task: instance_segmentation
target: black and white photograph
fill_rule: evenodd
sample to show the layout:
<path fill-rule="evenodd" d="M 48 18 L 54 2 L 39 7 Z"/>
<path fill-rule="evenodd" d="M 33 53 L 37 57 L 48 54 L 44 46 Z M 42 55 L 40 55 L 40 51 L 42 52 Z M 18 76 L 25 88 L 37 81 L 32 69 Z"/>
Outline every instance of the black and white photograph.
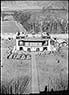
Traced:
<path fill-rule="evenodd" d="M 2 0 L 1 3 L 1 33 L 0 31 L 1 44 L 0 49 L 1 47 L 1 57 L 0 61 L 1 65 L 1 94 L 11 94 L 20 95 L 18 94 L 25 95 L 39 94 L 44 95 L 50 95 L 52 92 L 52 95 L 68 95 L 68 38 L 69 40 L 68 35 L 69 34 L 68 29 L 69 22 L 68 19 L 68 0 L 42 0 L 44 1 L 38 0 Z"/>

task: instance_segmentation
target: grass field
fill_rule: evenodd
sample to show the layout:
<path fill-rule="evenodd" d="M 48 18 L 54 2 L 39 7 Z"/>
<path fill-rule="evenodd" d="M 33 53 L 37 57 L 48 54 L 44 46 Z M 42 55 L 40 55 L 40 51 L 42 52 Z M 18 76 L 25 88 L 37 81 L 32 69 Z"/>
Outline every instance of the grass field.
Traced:
<path fill-rule="evenodd" d="M 3 83 L 5 81 L 7 84 L 9 81 L 9 84 L 12 79 L 13 82 L 18 80 L 18 78 L 22 78 L 21 82 L 22 80 L 23 82 L 23 78 L 26 76 L 28 76 L 30 78 L 29 83 L 30 86 L 28 86 L 27 84 L 26 90 L 27 89 L 26 92 L 27 93 L 29 93 L 31 89 L 31 85 L 30 85 L 31 81 L 31 69 L 30 71 L 31 65 L 31 60 L 27 61 L 28 60 L 23 60 L 11 59 L 7 59 L 7 56 L 8 52 L 7 54 L 8 49 L 4 47 L 3 49 L 2 47 L 2 56 L 1 60 L 2 58 L 1 64 L 2 68 L 1 66 L 1 79 Z M 14 92 L 13 94 L 15 94 Z M 20 79 L 19 80 L 20 82 Z M 12 85 L 13 85 L 13 84 L 12 83 Z M 19 85 L 20 85 L 20 84 L 19 83 Z M 25 85 L 24 84 L 24 86 L 25 86 Z M 28 90 L 29 89 L 29 92 Z M 18 92 L 19 94 L 19 91 Z M 25 91 L 24 90 L 24 92 L 25 92 Z M 27 87 L 28 87 L 28 88 L 27 88 Z"/>
<path fill-rule="evenodd" d="M 64 48 L 63 53 L 62 51 L 60 55 L 58 52 L 57 52 L 53 54 L 50 54 L 46 56 L 41 56 L 43 57 L 39 56 L 41 57 L 37 56 L 36 58 L 37 62 L 37 66 L 39 74 L 39 79 L 40 89 L 43 90 L 43 88 L 47 85 L 48 88 L 51 92 L 52 87 L 54 91 L 55 90 L 58 90 L 56 91 L 67 89 L 67 85 L 66 87 L 67 83 L 67 79 L 68 75 L 67 76 L 68 72 L 68 64 L 67 59 L 68 61 L 67 57 L 68 59 L 67 52 L 67 48 Z M 61 56 L 64 55 L 64 57 Z"/>
<path fill-rule="evenodd" d="M 0 32 L 5 33 L 15 33 L 19 30 L 17 26 L 15 25 L 14 21 L 4 21 L 1 23 L 2 27 L 2 31 Z"/>
<path fill-rule="evenodd" d="M 66 47 L 62 47 L 61 50 L 60 54 L 59 52 L 57 52 L 45 55 L 39 55 L 41 56 L 37 55 L 36 57 L 36 61 L 38 74 L 38 81 L 40 90 L 44 90 L 44 89 L 47 84 L 47 86 L 50 91 L 53 87 L 53 90 L 67 90 L 68 80 L 68 55 L 67 56 L 68 48 Z M 1 53 L 2 51 L 1 55 L 2 53 L 1 60 L 2 58 L 1 65 L 2 65 L 1 70 L 1 74 L 2 78 L 1 76 L 2 81 L 10 82 L 13 78 L 15 80 L 21 77 L 22 78 L 26 77 L 24 76 L 29 76 L 31 79 L 31 63 L 32 65 L 31 60 L 21 60 L 11 59 L 7 59 L 7 54 L 8 48 L 13 48 L 13 47 L 15 44 L 15 40 L 10 41 L 6 40 L 2 40 L 1 46 L 2 44 Z M 12 32 L 17 32 L 17 26 L 16 28 L 13 22 L 9 23 L 11 22 L 4 22 L 3 21 L 2 26 L 3 24 L 2 33 L 8 32 L 7 33 L 14 31 Z M 30 87 L 29 85 L 26 91 L 25 93 L 28 93 L 31 92 L 31 80 L 30 83 Z M 30 92 L 26 92 L 28 91 L 28 88 L 30 88 L 29 91 Z"/>

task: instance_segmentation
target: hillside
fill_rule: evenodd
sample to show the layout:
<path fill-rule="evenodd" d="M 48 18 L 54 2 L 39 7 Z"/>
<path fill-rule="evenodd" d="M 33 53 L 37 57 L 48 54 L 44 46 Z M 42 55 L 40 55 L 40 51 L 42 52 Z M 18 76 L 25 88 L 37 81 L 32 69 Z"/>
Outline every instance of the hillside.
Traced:
<path fill-rule="evenodd" d="M 15 32 L 19 31 L 18 27 L 16 26 L 14 22 L 9 21 L 5 21 L 1 23 L 2 25 L 2 33 L 17 33 Z"/>
<path fill-rule="evenodd" d="M 17 13 L 16 15 L 15 12 L 14 13 L 15 15 L 14 16 L 16 19 L 18 21 L 22 24 L 25 29 L 29 31 L 31 26 L 31 22 L 32 23 L 43 21 L 42 22 L 49 20 L 51 24 L 51 20 L 52 22 L 54 18 L 55 21 L 55 19 L 59 19 L 59 21 L 63 19 L 65 20 L 65 24 L 68 18 L 68 2 L 66 1 L 54 1 L 56 2 L 52 1 L 9 1 L 11 2 L 7 1 L 2 1 L 1 4 L 2 5 L 1 8 L 3 11 L 14 11 L 14 10 L 18 12 Z M 14 33 L 18 31 L 18 29 L 17 29 L 15 24 L 14 26 L 14 22 L 12 23 L 13 22 L 9 22 L 7 23 L 8 22 L 3 22 L 2 25 L 3 26 L 2 33 L 4 30 L 4 32 L 8 31 L 6 32 L 11 32 L 13 31 Z M 25 14 L 26 13 L 28 14 Z"/>

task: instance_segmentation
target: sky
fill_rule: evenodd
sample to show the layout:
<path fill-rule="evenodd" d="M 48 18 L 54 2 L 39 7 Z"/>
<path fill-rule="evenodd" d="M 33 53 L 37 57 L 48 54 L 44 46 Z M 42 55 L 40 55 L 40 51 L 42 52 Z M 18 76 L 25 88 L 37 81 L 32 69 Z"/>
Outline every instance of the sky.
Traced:
<path fill-rule="evenodd" d="M 30 9 L 42 9 L 42 7 L 48 8 L 47 7 L 51 6 L 55 8 L 63 8 L 63 7 L 67 9 L 68 7 L 68 2 L 66 1 L 52 1 L 48 0 L 50 1 L 1 1 L 1 7 L 4 8 L 2 7 L 6 8 L 4 7 L 9 8 L 17 8 Z"/>

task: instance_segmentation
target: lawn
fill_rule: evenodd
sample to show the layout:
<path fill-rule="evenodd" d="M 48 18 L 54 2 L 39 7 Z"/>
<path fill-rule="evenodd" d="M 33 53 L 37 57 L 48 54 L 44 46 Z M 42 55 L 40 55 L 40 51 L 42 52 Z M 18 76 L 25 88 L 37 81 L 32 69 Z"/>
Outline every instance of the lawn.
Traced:
<path fill-rule="evenodd" d="M 14 59 L 7 59 L 8 51 L 10 47 L 12 49 L 14 45 L 13 42 L 15 43 L 15 41 L 11 41 L 9 42 L 8 40 L 4 40 L 2 41 L 1 56 L 1 81 L 7 83 L 6 85 L 8 85 L 8 83 L 10 83 L 12 84 L 11 85 L 14 85 L 15 83 L 15 81 L 19 80 L 20 82 L 20 78 L 22 78 L 21 81 L 23 81 L 24 77 L 26 77 L 27 75 L 28 79 L 30 79 L 28 82 L 29 82 L 26 87 L 26 88 L 23 89 L 26 90 L 22 92 L 25 93 L 30 93 L 31 87 L 31 83 L 30 85 L 31 82 L 31 60 L 22 60 L 18 59 L 20 60 Z M 24 87 L 20 85 L 23 85 L 19 83 L 20 86 L 18 86 L 18 90 L 19 88 L 20 87 Z M 12 80 L 13 82 L 12 83 L 11 82 Z M 25 85 L 23 82 L 24 86 L 25 86 Z M 13 94 L 15 94 L 14 91 Z M 9 84 L 10 87 L 11 89 L 11 87 Z M 9 93 L 8 91 L 7 93 Z M 19 94 L 19 91 L 18 92 Z"/>
<path fill-rule="evenodd" d="M 62 47 L 61 50 L 60 54 L 59 52 L 51 53 L 52 54 L 48 54 L 44 56 L 40 55 L 42 56 L 37 55 L 36 57 L 36 61 L 38 74 L 38 81 L 40 90 L 44 90 L 44 89 L 47 84 L 47 86 L 50 91 L 53 87 L 53 90 L 67 90 L 68 72 L 68 54 L 67 56 L 68 48 L 66 47 Z M 10 82 L 13 78 L 14 80 L 19 77 L 23 77 L 27 76 L 31 77 L 31 60 L 23 60 L 11 59 L 7 59 L 7 53 L 9 52 L 7 52 L 9 48 L 13 48 L 15 44 L 15 40 L 10 41 L 8 40 L 2 40 L 1 45 L 2 45 L 1 52 L 2 56 L 0 57 L 2 58 L 1 65 L 2 65 L 1 70 L 2 81 L 6 81 Z M 19 30 L 18 29 L 14 23 L 15 22 L 2 22 L 2 33 L 8 33 L 10 32 L 15 33 Z"/>
<path fill-rule="evenodd" d="M 16 26 L 14 21 L 4 21 L 1 23 L 2 27 L 2 31 L 0 32 L 5 33 L 15 33 L 19 30 L 17 26 Z"/>
<path fill-rule="evenodd" d="M 63 90 L 67 90 L 68 76 L 68 59 L 67 50 L 68 52 L 67 47 L 65 47 L 63 48 L 62 49 L 61 53 L 57 52 L 56 53 L 48 54 L 44 56 L 42 56 L 42 57 L 38 55 L 37 57 L 36 55 L 37 65 L 39 79 L 40 89 L 43 90 L 47 84 L 47 86 L 49 91 L 51 91 L 52 87 L 54 91 L 58 90 L 56 91 Z"/>

